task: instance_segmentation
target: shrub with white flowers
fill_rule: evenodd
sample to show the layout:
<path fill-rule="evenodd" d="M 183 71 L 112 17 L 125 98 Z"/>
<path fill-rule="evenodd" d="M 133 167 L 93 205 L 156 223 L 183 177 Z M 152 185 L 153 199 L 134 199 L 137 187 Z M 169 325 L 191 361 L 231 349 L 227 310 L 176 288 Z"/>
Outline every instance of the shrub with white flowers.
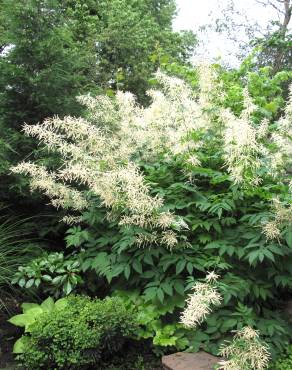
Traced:
<path fill-rule="evenodd" d="M 147 271 L 142 262 L 154 264 L 152 256 L 145 256 L 141 247 L 138 263 L 134 264 L 137 248 L 130 243 L 120 249 L 114 248 L 116 241 L 113 236 L 99 247 L 97 259 L 92 262 L 92 255 L 84 253 L 84 270 L 91 268 L 110 282 L 114 278 L 124 273 L 128 285 L 130 273 L 134 288 L 139 287 L 144 298 L 150 300 L 172 298 L 172 291 L 183 297 L 187 273 L 196 281 L 209 268 L 230 269 L 229 281 L 235 281 L 236 289 L 246 278 L 246 266 L 253 268 L 256 264 L 265 263 L 270 267 L 277 256 L 289 256 L 289 249 L 281 248 L 279 241 L 285 238 L 288 244 L 292 243 L 287 225 L 292 222 L 292 208 L 286 193 L 291 186 L 290 176 L 292 153 L 292 88 L 282 116 L 272 124 L 265 118 L 259 122 L 255 119 L 257 108 L 246 88 L 243 93 L 243 108 L 239 114 L 224 106 L 224 91 L 213 69 L 203 64 L 199 69 L 198 89 L 193 90 L 183 81 L 158 71 L 156 75 L 157 84 L 161 87 L 148 91 L 151 102 L 147 107 L 140 106 L 133 95 L 127 92 L 118 92 L 114 98 L 103 96 L 82 96 L 77 99 L 87 108 L 87 118 L 65 117 L 54 117 L 34 126 L 25 124 L 24 132 L 58 155 L 60 166 L 49 169 L 33 162 L 23 162 L 12 168 L 12 172 L 29 175 L 31 189 L 41 191 L 50 199 L 52 205 L 69 211 L 63 220 L 69 224 L 78 223 L 93 203 L 106 209 L 108 221 L 113 221 L 117 229 L 130 230 L 137 246 L 157 247 L 156 264 L 164 263 L 159 272 Z M 223 301 L 216 282 L 218 276 L 211 272 L 204 282 L 197 282 L 187 300 L 187 305 L 180 320 L 188 329 L 198 326 L 211 311 Z M 240 331 L 235 337 L 235 345 L 229 345 L 221 354 L 232 358 L 222 365 L 224 369 L 246 369 L 235 359 L 241 355 L 236 349 L 238 343 L 249 355 L 248 361 L 257 369 L 262 369 L 267 361 L 266 347 L 260 347 L 257 333 L 247 338 L 248 331 Z M 251 290 L 256 298 L 266 302 L 267 297 L 272 298 L 270 285 L 263 284 L 263 277 L 253 271 L 247 287 L 240 298 L 244 302 Z M 155 175 L 147 176 L 147 168 L 159 167 L 161 163 L 165 164 L 166 172 L 161 171 L 162 176 L 173 168 L 179 183 L 173 184 L 166 181 L 168 190 L 157 184 Z M 279 285 L 288 286 L 287 269 L 280 266 L 278 270 L 268 269 L 269 279 L 273 279 L 273 294 Z M 172 185 L 185 187 L 186 203 L 181 208 L 176 207 L 177 197 L 167 200 L 165 195 Z M 227 296 L 226 302 L 241 295 L 237 289 Z M 167 261 L 168 254 L 182 253 L 176 256 L 179 262 Z M 237 263 L 242 263 L 238 280 L 236 275 Z M 260 282 L 253 293 L 252 286 L 255 280 Z M 215 249 L 214 259 L 206 252 Z M 92 246 L 95 258 L 96 245 Z M 255 352 L 259 362 L 253 356 Z"/>
<path fill-rule="evenodd" d="M 199 166 L 201 153 L 206 145 L 222 145 L 221 155 L 227 170 L 235 184 L 242 186 L 258 186 L 266 175 L 276 177 L 279 173 L 283 173 L 291 160 L 291 138 L 292 94 L 287 105 L 284 116 L 280 118 L 276 128 L 271 134 L 266 119 L 257 127 L 252 120 L 252 113 L 257 109 L 247 91 L 244 92 L 244 109 L 239 117 L 219 104 L 223 96 L 213 70 L 207 66 L 201 66 L 198 92 L 194 93 L 182 80 L 170 77 L 158 71 L 155 77 L 163 88 L 147 92 L 153 101 L 145 108 L 138 105 L 131 93 L 118 92 L 114 100 L 105 96 L 82 96 L 77 99 L 88 108 L 88 119 L 71 117 L 60 118 L 53 117 L 38 125 L 24 125 L 24 131 L 27 135 L 35 137 L 51 151 L 59 153 L 63 161 L 60 167 L 50 171 L 44 167 L 31 162 L 23 162 L 12 168 L 12 172 L 30 175 L 31 189 L 43 191 L 51 200 L 52 205 L 74 211 L 63 219 L 68 223 L 79 222 L 78 213 L 87 208 L 90 203 L 89 193 L 99 197 L 101 205 L 109 208 L 108 217 L 119 217 L 121 225 L 135 225 L 152 231 L 146 235 L 137 235 L 137 243 L 162 244 L 172 248 L 177 244 L 177 233 L 180 228 L 186 227 L 176 215 L 163 209 L 164 201 L 160 195 L 152 196 L 150 187 L 139 168 L 140 159 L 150 162 L 160 157 L 180 156 L 187 165 Z M 267 223 L 264 227 L 264 231 L 268 238 L 278 237 L 278 226 L 284 220 L 291 219 L 291 205 L 287 210 L 284 218 L 277 202 L 275 221 Z"/>

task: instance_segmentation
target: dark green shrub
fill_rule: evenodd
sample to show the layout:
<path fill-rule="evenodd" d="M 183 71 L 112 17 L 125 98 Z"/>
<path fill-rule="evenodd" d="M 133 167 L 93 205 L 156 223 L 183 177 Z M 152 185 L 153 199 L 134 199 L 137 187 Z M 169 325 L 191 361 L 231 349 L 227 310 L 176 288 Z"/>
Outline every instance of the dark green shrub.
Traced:
<path fill-rule="evenodd" d="M 133 335 L 137 328 L 135 316 L 131 310 L 126 309 L 122 301 L 118 298 L 107 298 L 103 300 L 96 299 L 92 300 L 88 297 L 76 296 L 72 296 L 66 299 L 66 305 L 60 309 L 57 307 L 50 312 L 45 312 L 38 316 L 33 324 L 29 325 L 29 335 L 24 336 L 22 351 L 18 358 L 25 368 L 30 369 L 74 369 L 87 368 L 88 365 L 100 366 L 103 360 L 107 360 L 112 354 L 119 352 L 122 348 L 127 338 Z"/>

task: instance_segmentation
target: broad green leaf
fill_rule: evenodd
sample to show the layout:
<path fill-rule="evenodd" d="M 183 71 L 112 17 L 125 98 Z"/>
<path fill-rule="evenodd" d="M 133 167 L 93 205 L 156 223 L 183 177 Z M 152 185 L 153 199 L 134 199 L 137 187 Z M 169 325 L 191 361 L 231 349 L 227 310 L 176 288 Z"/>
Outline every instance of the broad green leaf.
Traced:
<path fill-rule="evenodd" d="M 127 265 L 124 270 L 124 274 L 126 279 L 128 280 L 130 275 L 130 267 L 131 266 Z"/>
<path fill-rule="evenodd" d="M 142 269 L 142 265 L 140 261 L 138 260 L 134 260 L 133 263 L 133 269 L 140 274 L 142 274 L 143 270 Z"/>
<path fill-rule="evenodd" d="M 30 279 L 26 282 L 25 287 L 26 288 L 31 288 L 34 284 L 35 279 L 34 281 L 34 279 Z"/>
<path fill-rule="evenodd" d="M 182 282 L 178 280 L 177 279 L 174 283 L 174 288 L 180 295 L 184 295 L 184 286 Z"/>
<path fill-rule="evenodd" d="M 288 231 L 285 236 L 285 239 L 289 247 L 292 248 L 292 229 L 288 230 Z"/>
<path fill-rule="evenodd" d="M 62 298 L 58 300 L 57 300 L 54 305 L 56 309 L 60 309 L 59 310 L 63 309 L 67 306 L 68 302 L 67 298 Z"/>
<path fill-rule="evenodd" d="M 15 354 L 19 354 L 23 353 L 25 346 L 25 345 L 29 345 L 30 341 L 29 337 L 25 336 L 21 336 L 14 344 L 13 349 L 13 353 Z"/>
<path fill-rule="evenodd" d="M 23 303 L 22 302 L 21 307 L 23 311 L 23 313 L 25 313 L 29 310 L 33 308 L 39 307 L 39 305 L 35 303 Z"/>
<path fill-rule="evenodd" d="M 43 311 L 41 307 L 34 307 L 27 310 L 25 314 L 22 314 L 16 315 L 9 319 L 8 321 L 14 325 L 22 327 L 25 327 L 25 330 L 28 331 L 29 325 L 30 325 L 35 322 L 36 317 L 43 313 Z"/>
<path fill-rule="evenodd" d="M 47 312 L 51 312 L 54 308 L 54 300 L 50 297 L 49 296 L 46 300 L 41 303 L 41 306 L 43 310 Z"/>
<path fill-rule="evenodd" d="M 187 265 L 187 270 L 190 275 L 192 275 L 193 271 L 193 264 L 190 262 L 188 262 Z"/>
<path fill-rule="evenodd" d="M 160 288 L 158 288 L 157 291 L 157 296 L 160 302 L 163 303 L 164 299 L 164 293 L 162 289 Z"/>
<path fill-rule="evenodd" d="M 171 284 L 166 282 L 164 282 L 161 284 L 161 288 L 165 291 L 164 292 L 170 296 L 174 295 L 173 294 L 173 289 Z"/>
<path fill-rule="evenodd" d="M 180 260 L 176 265 L 176 275 L 178 275 L 183 271 L 187 261 L 185 260 Z"/>
<path fill-rule="evenodd" d="M 63 291 L 66 295 L 70 294 L 72 290 L 72 285 L 68 279 L 64 285 L 63 290 Z"/>

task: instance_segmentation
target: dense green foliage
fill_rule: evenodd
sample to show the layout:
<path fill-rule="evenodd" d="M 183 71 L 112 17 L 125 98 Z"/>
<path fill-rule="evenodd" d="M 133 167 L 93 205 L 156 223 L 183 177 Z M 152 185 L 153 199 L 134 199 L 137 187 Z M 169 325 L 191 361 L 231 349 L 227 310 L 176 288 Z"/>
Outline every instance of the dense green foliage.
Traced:
<path fill-rule="evenodd" d="M 114 354 L 120 352 L 127 338 L 133 336 L 137 328 L 135 314 L 132 310 L 126 309 L 121 300 L 117 298 L 107 298 L 103 300 L 92 300 L 86 297 L 72 296 L 65 299 L 60 300 L 55 303 L 48 299 L 40 306 L 29 304 L 24 305 L 24 314 L 13 317 L 9 320 L 18 326 L 26 325 L 26 333 L 14 347 L 15 353 L 19 353 L 19 359 L 27 369 L 78 369 L 93 364 L 97 369 L 103 362 Z"/>
<path fill-rule="evenodd" d="M 291 345 L 285 350 L 285 354 L 271 367 L 272 369 L 273 370 L 290 370 L 292 367 L 292 349 Z"/>
<path fill-rule="evenodd" d="M 279 313 L 272 311 L 278 306 L 285 291 L 291 288 L 291 229 L 283 230 L 283 239 L 280 246 L 274 242 L 267 242 L 258 224 L 270 217 L 270 199 L 277 194 L 283 196 L 287 190 L 284 186 L 276 186 L 267 182 L 264 187 L 244 190 L 232 186 L 226 174 L 218 169 L 223 165 L 217 162 L 218 156 L 211 145 L 208 153 L 204 153 L 206 162 L 204 166 L 192 169 L 194 179 L 192 184 L 187 184 L 188 179 L 180 171 L 180 166 L 175 162 L 154 164 L 145 169 L 149 183 L 156 183 L 155 191 L 165 196 L 167 209 L 177 211 L 192 228 L 182 235 L 180 244 L 175 250 L 169 251 L 163 247 L 143 248 L 138 249 L 135 245 L 135 230 L 131 228 L 120 228 L 114 223 L 110 223 L 105 230 L 104 213 L 94 208 L 84 215 L 84 220 L 91 225 L 83 235 L 83 244 L 79 238 L 81 229 L 72 228 L 67 239 L 70 244 L 77 247 L 81 244 L 85 250 L 81 253 L 83 270 L 92 269 L 109 283 L 113 292 L 118 289 L 136 290 L 141 294 L 142 306 L 152 303 L 149 326 L 155 325 L 153 318 L 165 320 L 163 316 L 183 307 L 185 294 L 192 286 L 194 282 L 208 271 L 214 269 L 222 274 L 221 287 L 224 297 L 224 308 L 213 314 L 206 321 L 206 327 L 202 336 L 192 333 L 193 342 L 182 341 L 172 332 L 166 341 L 159 341 L 155 334 L 159 328 L 152 329 L 156 344 L 165 345 L 175 344 L 179 350 L 189 345 L 197 349 L 200 345 L 216 354 L 220 332 L 224 337 L 228 332 L 245 324 L 255 325 L 275 350 L 285 348 L 289 339 L 289 328 Z M 172 323 L 178 321 L 175 314 Z M 187 248 L 184 244 L 188 240 Z"/>
<path fill-rule="evenodd" d="M 42 283 L 42 289 L 45 294 L 58 296 L 62 294 L 69 295 L 77 284 L 83 282 L 79 275 L 80 269 L 80 264 L 76 259 L 68 257 L 66 258 L 63 253 L 51 253 L 51 254 L 40 257 L 31 261 L 28 265 L 19 267 L 12 280 L 12 284 L 17 284 L 22 288 L 38 288 Z"/>

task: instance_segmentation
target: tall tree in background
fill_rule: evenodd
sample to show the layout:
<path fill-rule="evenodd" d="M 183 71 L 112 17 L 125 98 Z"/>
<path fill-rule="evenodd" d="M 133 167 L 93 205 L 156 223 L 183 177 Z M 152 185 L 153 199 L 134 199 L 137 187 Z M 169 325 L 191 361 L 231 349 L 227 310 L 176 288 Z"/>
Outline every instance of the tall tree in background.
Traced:
<path fill-rule="evenodd" d="M 80 114 L 80 107 L 75 99 L 76 95 L 86 92 L 106 91 L 110 93 L 117 89 L 130 90 L 138 96 L 141 102 L 145 102 L 145 92 L 148 87 L 148 82 L 159 63 L 159 58 L 166 57 L 184 64 L 192 53 L 196 37 L 191 33 L 180 34 L 172 32 L 172 23 L 176 10 L 174 0 L 0 0 L 0 7 L 0 88 L 0 183 L 0 200 L 7 196 L 9 187 L 15 189 L 15 184 L 6 175 L 11 163 L 28 154 L 33 150 L 32 142 L 25 140 L 20 132 L 23 122 L 32 123 L 41 122 L 44 118 L 54 115 L 62 116 Z"/>
<path fill-rule="evenodd" d="M 214 11 L 211 16 L 212 22 L 204 27 L 204 30 L 212 30 L 220 34 L 223 34 L 226 39 L 231 41 L 235 45 L 238 50 L 238 59 L 242 60 L 247 57 L 254 48 L 257 47 L 257 67 L 270 66 L 275 74 L 282 69 L 291 70 L 292 64 L 292 53 L 291 16 L 292 4 L 291 0 L 254 0 L 254 4 L 264 8 L 268 8 L 271 17 L 270 21 L 264 23 L 260 18 L 251 19 L 244 10 L 239 8 L 238 4 L 234 0 L 230 0 L 221 6 L 220 14 L 218 17 L 218 10 Z"/>
<path fill-rule="evenodd" d="M 0 59 L 0 126 L 1 130 L 0 139 L 2 143 L 0 154 L 1 161 L 0 166 L 1 175 L 0 200 L 7 200 L 10 204 L 15 195 L 16 190 L 20 184 L 14 182 L 12 178 L 7 176 L 10 165 L 21 156 L 29 154 L 33 149 L 31 142 L 24 139 L 20 131 L 23 122 L 34 123 L 41 121 L 46 117 L 55 114 L 62 116 L 66 114 L 77 114 L 81 112 L 75 100 L 75 95 L 87 88 L 93 86 L 93 76 L 95 63 L 94 50 L 91 40 L 85 40 L 78 44 L 74 39 L 74 35 L 67 20 L 66 11 L 58 0 L 4 0 L 0 3 L 1 9 L 1 26 L 3 30 L 1 37 L 2 53 Z M 9 188 L 14 191 L 9 193 Z"/>
<path fill-rule="evenodd" d="M 263 66 L 268 65 L 272 67 L 274 72 L 278 72 L 282 69 L 292 70 L 292 39 L 291 28 L 289 29 L 292 11 L 292 0 L 258 0 L 256 1 L 266 7 L 269 6 L 274 8 L 278 14 L 278 20 L 272 22 L 274 28 L 263 37 L 259 38 L 254 41 L 254 45 L 260 45 L 261 49 L 258 58 L 259 64 Z"/>
<path fill-rule="evenodd" d="M 191 32 L 177 33 L 172 31 L 172 24 L 176 11 L 175 0 L 104 0 L 96 1 L 68 0 L 68 5 L 73 13 L 73 17 L 80 20 L 75 26 L 76 34 L 84 34 L 84 19 L 90 19 L 91 29 L 94 29 L 97 51 L 97 82 L 105 89 L 119 89 L 128 90 L 136 94 L 140 100 L 144 101 L 144 95 L 148 85 L 148 80 L 158 67 L 160 57 L 167 57 L 177 62 L 185 63 L 192 54 L 196 43 L 195 37 Z"/>

